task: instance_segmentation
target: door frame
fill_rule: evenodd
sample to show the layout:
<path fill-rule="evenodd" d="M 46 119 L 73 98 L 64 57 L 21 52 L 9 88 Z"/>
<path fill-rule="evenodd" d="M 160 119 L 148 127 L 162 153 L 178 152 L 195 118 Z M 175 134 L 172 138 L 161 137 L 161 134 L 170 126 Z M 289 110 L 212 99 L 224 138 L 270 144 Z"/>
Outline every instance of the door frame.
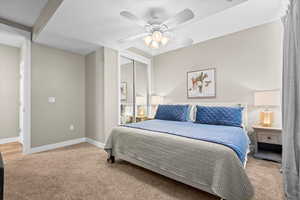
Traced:
<path fill-rule="evenodd" d="M 23 75 L 22 80 L 20 77 L 20 81 L 22 81 L 22 86 L 19 93 L 23 90 L 22 95 L 24 96 L 20 96 L 20 100 L 23 99 L 23 103 L 24 107 L 23 112 L 23 117 L 21 117 L 20 108 L 19 111 L 19 119 L 22 121 L 19 123 L 20 133 L 20 138 L 23 145 L 23 153 L 28 155 L 31 151 L 31 33 L 26 31 L 22 30 L 2 24 L 0 24 L 0 29 L 1 33 L 9 36 L 9 39 L 3 38 L 2 43 L 20 48 L 20 74 L 21 72 L 21 66 L 23 66 Z"/>
<path fill-rule="evenodd" d="M 138 61 L 139 62 L 147 65 L 147 78 L 148 84 L 147 91 L 148 95 L 147 99 L 148 107 L 148 114 L 151 113 L 151 109 L 150 102 L 150 97 L 152 93 L 152 72 L 153 68 L 152 67 L 152 63 L 151 59 L 132 52 L 130 51 L 124 50 L 119 52 L 118 59 L 119 66 L 118 67 L 118 124 L 122 123 L 121 122 L 120 120 L 121 108 L 120 110 L 121 104 L 121 95 L 120 91 L 121 83 L 121 57 L 124 57 L 134 61 Z M 135 74 L 134 77 L 135 79 Z"/>

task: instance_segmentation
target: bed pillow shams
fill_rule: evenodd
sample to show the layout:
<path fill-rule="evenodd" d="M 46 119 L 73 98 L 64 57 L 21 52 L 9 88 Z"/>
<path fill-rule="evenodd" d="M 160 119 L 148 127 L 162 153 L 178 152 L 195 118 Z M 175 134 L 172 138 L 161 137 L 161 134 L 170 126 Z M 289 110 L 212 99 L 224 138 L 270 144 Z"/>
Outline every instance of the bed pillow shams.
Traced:
<path fill-rule="evenodd" d="M 165 120 L 178 121 L 187 121 L 188 117 L 187 116 L 189 113 L 189 105 L 159 105 L 155 116 L 155 119 Z"/>
<path fill-rule="evenodd" d="M 242 114 L 243 108 L 241 107 L 230 107 L 202 106 L 197 106 L 196 117 L 196 123 L 206 124 L 217 125 L 233 126 L 238 127 L 242 127 Z"/>

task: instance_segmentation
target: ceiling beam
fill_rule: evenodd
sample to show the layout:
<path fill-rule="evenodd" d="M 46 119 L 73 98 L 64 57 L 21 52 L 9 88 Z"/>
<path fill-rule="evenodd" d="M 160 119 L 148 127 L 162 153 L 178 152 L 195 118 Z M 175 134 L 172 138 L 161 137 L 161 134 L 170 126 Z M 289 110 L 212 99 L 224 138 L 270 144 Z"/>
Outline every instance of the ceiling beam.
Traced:
<path fill-rule="evenodd" d="M 0 17 L 0 23 L 3 24 L 16 28 L 32 33 L 32 27 L 27 26 L 13 21 L 6 19 Z"/>
<path fill-rule="evenodd" d="M 54 14 L 62 3 L 64 1 L 62 0 L 48 0 L 47 4 L 45 6 L 42 10 L 40 15 L 36 21 L 33 27 L 33 40 L 36 40 L 38 36 L 43 30 L 46 26 L 49 21 Z"/>

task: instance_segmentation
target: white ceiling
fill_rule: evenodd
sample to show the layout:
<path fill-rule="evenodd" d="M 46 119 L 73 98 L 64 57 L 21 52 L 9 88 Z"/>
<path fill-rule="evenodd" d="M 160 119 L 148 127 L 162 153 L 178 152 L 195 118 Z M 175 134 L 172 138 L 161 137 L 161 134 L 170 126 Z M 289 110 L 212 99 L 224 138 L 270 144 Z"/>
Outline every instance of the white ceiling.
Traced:
<path fill-rule="evenodd" d="M 142 50 L 151 55 L 156 55 L 183 47 L 171 41 L 167 46 L 158 50 L 152 50 L 145 46 L 141 39 L 126 45 L 122 45 L 117 41 L 123 38 L 143 32 L 143 28 L 121 17 L 119 13 L 124 10 L 129 11 L 146 20 L 149 20 L 151 11 L 157 10 L 156 15 L 163 21 L 174 15 L 184 9 L 189 7 L 195 14 L 195 18 L 187 23 L 182 25 L 175 31 L 175 35 L 192 38 L 196 43 L 238 31 L 272 21 L 278 18 L 282 0 L 234 0 L 230 1 L 226 0 L 185 0 L 183 1 L 173 0 L 91 0 L 87 1 L 77 0 L 65 0 L 54 15 L 50 20 L 38 39 L 38 42 L 83 54 L 87 54 L 99 46 L 106 46 L 118 49 L 124 49 L 132 47 Z"/>
<path fill-rule="evenodd" d="M 58 44 L 65 40 L 65 37 L 87 42 L 90 44 L 97 44 L 103 46 L 107 46 L 118 49 L 125 49 L 136 45 L 134 44 L 128 44 L 124 46 L 118 43 L 119 40 L 139 33 L 143 33 L 144 29 L 129 21 L 120 16 L 120 12 L 125 10 L 131 12 L 147 21 L 151 19 L 150 14 L 153 10 L 156 10 L 156 16 L 160 18 L 162 22 L 186 8 L 192 9 L 195 14 L 195 18 L 189 22 L 189 24 L 194 23 L 210 15 L 214 14 L 244 1 L 246 0 L 234 0 L 230 1 L 224 0 L 185 0 L 183 1 L 173 0 L 97 0 L 81 1 L 83 0 L 65 0 L 48 23 L 44 31 L 41 35 L 42 38 L 38 38 L 39 42 L 46 42 L 50 39 L 53 43 L 53 36 L 56 35 L 56 39 Z M 44 35 L 43 34 L 49 34 L 51 38 Z M 183 28 L 186 24 L 180 26 Z M 75 45 L 73 50 L 75 50 Z"/>
<path fill-rule="evenodd" d="M 52 33 L 47 31 L 43 31 L 39 36 L 37 42 L 43 44 L 53 47 L 66 50 L 84 55 L 86 55 L 102 46 L 96 43 L 92 43 L 78 39 L 74 38 L 68 36 L 68 34 L 60 35 Z"/>
<path fill-rule="evenodd" d="M 44 7 L 46 4 L 48 0 L 0 0 L 0 17 L 3 18 L 8 19 L 12 21 L 17 22 L 21 24 L 29 26 L 33 26 L 36 20 L 39 16 L 41 11 Z"/>
<path fill-rule="evenodd" d="M 31 37 L 31 34 L 29 32 L 22 30 L 3 24 L 0 23 L 0 44 L 2 44 L 10 46 L 17 47 L 21 48 L 21 47 L 24 42 L 24 37 L 29 38 Z"/>

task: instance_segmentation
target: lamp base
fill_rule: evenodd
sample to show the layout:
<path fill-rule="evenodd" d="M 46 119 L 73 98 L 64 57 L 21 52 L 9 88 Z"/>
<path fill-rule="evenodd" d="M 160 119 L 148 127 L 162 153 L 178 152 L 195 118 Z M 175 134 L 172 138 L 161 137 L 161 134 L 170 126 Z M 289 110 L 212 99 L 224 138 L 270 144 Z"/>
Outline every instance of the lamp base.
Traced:
<path fill-rule="evenodd" d="M 260 112 L 260 125 L 266 127 L 272 127 L 274 115 L 275 114 L 271 111 L 264 111 Z"/>

